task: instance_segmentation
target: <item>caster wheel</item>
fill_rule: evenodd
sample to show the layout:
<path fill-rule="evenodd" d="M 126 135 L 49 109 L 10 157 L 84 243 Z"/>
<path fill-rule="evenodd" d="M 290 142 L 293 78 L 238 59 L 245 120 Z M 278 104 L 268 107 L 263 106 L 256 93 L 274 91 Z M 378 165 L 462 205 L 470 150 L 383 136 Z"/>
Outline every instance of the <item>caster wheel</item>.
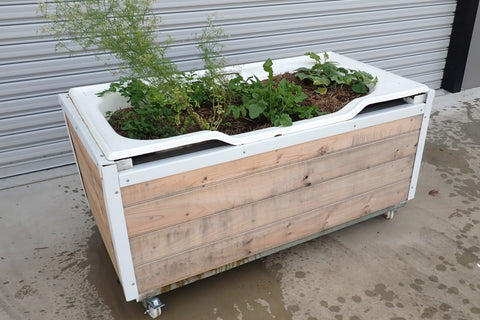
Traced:
<path fill-rule="evenodd" d="M 165 304 L 160 300 L 158 296 L 156 296 L 151 298 L 145 299 L 142 303 L 145 309 L 146 309 L 145 314 L 151 315 L 149 316 L 154 319 L 160 316 L 162 312 L 161 309 Z"/>
<path fill-rule="evenodd" d="M 394 218 L 396 211 L 397 210 L 390 210 L 386 212 L 384 216 L 385 216 L 385 219 L 390 220 Z"/>

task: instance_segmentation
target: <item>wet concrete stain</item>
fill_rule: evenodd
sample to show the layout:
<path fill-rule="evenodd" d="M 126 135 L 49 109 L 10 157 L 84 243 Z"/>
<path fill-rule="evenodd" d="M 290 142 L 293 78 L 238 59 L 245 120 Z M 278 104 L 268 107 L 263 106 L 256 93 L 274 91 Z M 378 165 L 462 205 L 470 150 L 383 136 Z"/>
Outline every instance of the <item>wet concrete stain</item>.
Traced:
<path fill-rule="evenodd" d="M 423 280 L 419 279 L 415 279 L 413 284 L 412 282 L 410 285 L 411 288 L 419 292 L 423 291 L 423 285 L 426 283 Z"/>
<path fill-rule="evenodd" d="M 23 299 L 27 296 L 32 296 L 38 291 L 35 289 L 30 285 L 26 285 L 28 284 L 24 285 L 15 293 L 14 297 L 17 299 Z"/>
<path fill-rule="evenodd" d="M 20 230 L 24 230 L 24 238 L 28 238 L 32 242 L 21 242 L 16 255 L 21 254 L 25 255 L 23 264 L 18 257 L 10 260 L 10 267 L 16 268 L 15 272 L 8 273 L 12 280 L 20 275 L 24 278 L 18 281 L 18 286 L 12 294 L 4 294 L 14 287 L 14 281 L 4 281 L 5 288 L 0 288 L 0 318 L 5 319 L 95 319 L 109 319 L 104 307 L 101 306 L 85 278 L 86 274 L 85 256 L 84 256 L 86 245 L 83 237 L 87 235 L 93 221 L 85 218 L 82 214 L 88 210 L 82 194 L 82 189 L 76 186 L 64 185 L 59 184 L 57 190 L 51 192 L 49 204 L 50 210 L 39 207 L 35 215 L 21 218 L 16 214 L 8 218 L 11 223 L 18 219 L 22 221 Z M 32 186 L 31 197 L 42 197 L 44 193 L 42 187 L 42 183 Z M 70 209 L 59 206 L 65 197 L 70 198 L 75 205 Z M 3 311 L 7 314 L 8 318 L 2 318 Z M 42 217 L 49 222 L 43 222 L 38 216 Z M 22 186 L 17 189 L 21 195 Z M 24 187 L 30 190 L 30 185 Z M 25 212 L 30 215 L 31 210 Z M 6 305 L 2 305 L 5 298 Z"/>
<path fill-rule="evenodd" d="M 461 252 L 455 254 L 457 263 L 469 269 L 473 269 L 480 260 L 480 258 L 477 254 L 480 252 L 480 248 L 475 246 L 472 246 L 468 248 L 462 248 Z"/>
<path fill-rule="evenodd" d="M 109 257 L 99 232 L 95 225 L 92 229 L 92 234 L 88 240 L 87 245 L 86 265 L 88 265 L 88 280 L 96 289 L 101 300 L 100 303 L 108 307 L 109 311 L 114 319 L 134 319 L 139 318 L 145 311 L 141 304 L 134 302 L 126 302 L 123 294 L 123 290 Z"/>
<path fill-rule="evenodd" d="M 165 306 L 162 310 L 161 320 L 176 319 L 220 320 L 239 319 L 263 319 L 290 320 L 292 312 L 298 311 L 298 306 L 285 307 L 279 286 L 275 278 L 276 274 L 266 269 L 261 261 L 255 261 L 234 269 L 171 291 L 163 294 L 160 297 Z M 114 319 L 120 320 L 143 319 L 149 319 L 143 315 L 144 309 L 142 305 L 134 301 L 130 302 L 125 302 L 123 291 L 97 229 L 94 227 L 94 232 L 88 242 L 88 251 L 87 262 L 89 266 L 88 281 L 94 285 L 101 299 L 101 303 L 107 306 Z M 276 268 L 281 270 L 281 265 L 277 264 Z"/>
<path fill-rule="evenodd" d="M 447 173 L 454 174 L 452 168 L 456 168 L 463 174 L 471 174 L 476 173 L 471 169 L 467 160 L 463 157 L 461 155 L 467 151 L 465 149 L 461 150 L 456 149 L 456 150 L 451 149 L 440 141 L 436 142 L 431 142 L 427 141 L 425 145 L 425 149 L 423 159 L 426 162 L 436 166 L 440 168 L 439 171 Z M 449 184 L 454 183 L 450 179 Z"/>
<path fill-rule="evenodd" d="M 442 173 L 441 176 L 445 180 L 447 184 L 452 184 L 459 195 L 466 196 L 469 202 L 474 202 L 478 200 L 480 190 L 479 179 L 471 163 L 480 160 L 477 147 L 480 134 L 480 119 L 473 118 L 473 110 L 479 107 L 477 100 L 470 102 L 464 102 L 462 105 L 462 111 L 465 115 L 465 119 L 461 121 L 456 121 L 437 119 L 438 113 L 434 112 L 431 118 L 431 123 L 423 157 L 424 161 L 437 167 L 437 171 Z M 438 128 L 443 128 L 449 130 L 438 130 Z M 476 148 L 478 152 L 472 152 Z M 460 179 L 464 176 L 467 176 L 463 179 Z"/>
<path fill-rule="evenodd" d="M 214 319 L 218 320 L 241 319 L 292 319 L 292 312 L 298 312 L 298 306 L 284 306 L 281 288 L 276 278 L 278 275 L 266 268 L 262 260 L 258 260 L 217 275 L 171 291 L 162 295 L 162 301 L 166 303 L 165 313 L 161 315 L 166 319 Z M 210 306 L 215 306 L 213 311 Z"/>
<path fill-rule="evenodd" d="M 387 288 L 385 284 L 381 283 L 380 284 L 376 284 L 374 289 L 372 290 L 367 290 L 366 289 L 365 294 L 370 297 L 374 297 L 378 296 L 380 299 L 380 301 L 385 301 L 390 302 L 399 297 L 391 290 L 387 290 Z"/>

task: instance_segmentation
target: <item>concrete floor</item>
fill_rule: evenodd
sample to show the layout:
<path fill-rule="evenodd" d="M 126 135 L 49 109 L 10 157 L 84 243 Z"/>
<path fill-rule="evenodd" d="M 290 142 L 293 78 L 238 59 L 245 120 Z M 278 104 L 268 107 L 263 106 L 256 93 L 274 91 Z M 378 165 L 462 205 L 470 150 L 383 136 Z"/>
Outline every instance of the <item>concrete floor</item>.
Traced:
<path fill-rule="evenodd" d="M 213 277 L 164 294 L 161 299 L 167 304 L 160 319 L 241 319 L 361 320 L 380 319 L 480 319 L 480 88 L 456 94 L 447 94 L 436 99 L 416 196 L 390 221 L 378 217 Z M 143 312 L 141 305 L 135 302 L 124 302 L 123 294 L 89 211 L 78 176 L 63 168 L 2 182 L 0 194 L 0 319 L 149 319 Z M 21 183 L 23 179 L 43 180 L 48 177 L 52 179 L 15 187 L 10 185 Z"/>

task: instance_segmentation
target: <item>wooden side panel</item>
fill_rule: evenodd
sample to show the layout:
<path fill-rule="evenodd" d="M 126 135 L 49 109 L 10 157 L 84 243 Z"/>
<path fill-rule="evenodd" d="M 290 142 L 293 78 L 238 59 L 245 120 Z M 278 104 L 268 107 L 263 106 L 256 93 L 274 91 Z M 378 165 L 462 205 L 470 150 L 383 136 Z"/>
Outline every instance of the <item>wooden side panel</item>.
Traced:
<path fill-rule="evenodd" d="M 314 141 L 241 159 L 207 168 L 200 169 L 159 179 L 122 188 L 122 198 L 125 207 L 175 193 L 194 188 L 207 186 L 223 180 L 235 178 L 259 171 L 277 167 L 345 149 L 351 147 L 399 135 L 403 133 L 418 130 L 422 122 L 422 116 L 420 115 L 350 132 L 322 139 L 321 143 Z"/>
<path fill-rule="evenodd" d="M 271 169 L 209 185 L 202 188 L 191 189 L 184 192 L 137 205 L 125 208 L 128 232 L 131 237 L 151 232 L 166 227 L 257 201 L 329 180 L 338 177 L 370 168 L 396 159 L 414 154 L 418 137 L 418 131 L 413 131 L 399 136 L 329 154 Z"/>
<path fill-rule="evenodd" d="M 87 151 L 69 121 L 67 121 L 77 162 L 81 173 L 86 195 L 97 226 L 99 230 L 104 243 L 111 260 L 118 275 L 118 271 L 115 254 L 108 221 L 103 193 L 102 180 L 100 176 L 99 171 L 95 164 L 91 159 Z"/>
<path fill-rule="evenodd" d="M 195 219 L 137 237 L 131 238 L 131 249 L 133 253 L 134 264 L 138 265 L 181 252 L 193 247 L 202 246 L 211 242 L 220 241 L 234 234 L 238 234 L 261 227 L 292 216 L 350 198 L 410 177 L 413 157 L 408 157 L 367 170 L 363 170 L 325 182 L 303 187 L 296 190 L 227 210 L 206 216 L 201 219 Z"/>
<path fill-rule="evenodd" d="M 122 193 L 131 249 L 140 296 L 169 285 L 303 238 L 407 200 L 422 116 L 408 118 L 258 155 L 133 186 L 122 188 Z"/>
<path fill-rule="evenodd" d="M 140 294 L 144 294 L 167 285 L 225 265 L 226 261 L 231 262 L 269 250 L 281 244 L 288 243 L 316 233 L 333 226 L 341 224 L 382 209 L 392 204 L 404 201 L 407 197 L 410 180 L 407 179 L 387 187 L 341 201 L 328 206 L 310 211 L 290 219 L 280 220 L 263 228 L 224 239 L 211 244 L 197 248 L 147 264 L 136 267 L 137 282 Z"/>

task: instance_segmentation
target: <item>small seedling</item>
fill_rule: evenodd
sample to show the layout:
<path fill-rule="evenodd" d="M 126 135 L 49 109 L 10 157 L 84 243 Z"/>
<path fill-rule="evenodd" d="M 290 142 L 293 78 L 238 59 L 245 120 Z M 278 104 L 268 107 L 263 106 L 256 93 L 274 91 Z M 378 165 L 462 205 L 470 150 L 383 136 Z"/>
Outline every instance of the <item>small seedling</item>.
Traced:
<path fill-rule="evenodd" d="M 378 79 L 367 72 L 356 70 L 348 69 L 341 67 L 337 67 L 334 62 L 328 61 L 329 57 L 325 51 L 324 56 L 324 61 L 322 62 L 320 56 L 312 52 L 304 54 L 315 60 L 315 64 L 310 68 L 298 68 L 296 76 L 303 81 L 308 80 L 318 87 L 315 91 L 320 94 L 326 94 L 329 87 L 334 89 L 338 85 L 348 85 L 355 93 L 366 94 L 369 92 L 368 86 L 377 84 Z"/>

